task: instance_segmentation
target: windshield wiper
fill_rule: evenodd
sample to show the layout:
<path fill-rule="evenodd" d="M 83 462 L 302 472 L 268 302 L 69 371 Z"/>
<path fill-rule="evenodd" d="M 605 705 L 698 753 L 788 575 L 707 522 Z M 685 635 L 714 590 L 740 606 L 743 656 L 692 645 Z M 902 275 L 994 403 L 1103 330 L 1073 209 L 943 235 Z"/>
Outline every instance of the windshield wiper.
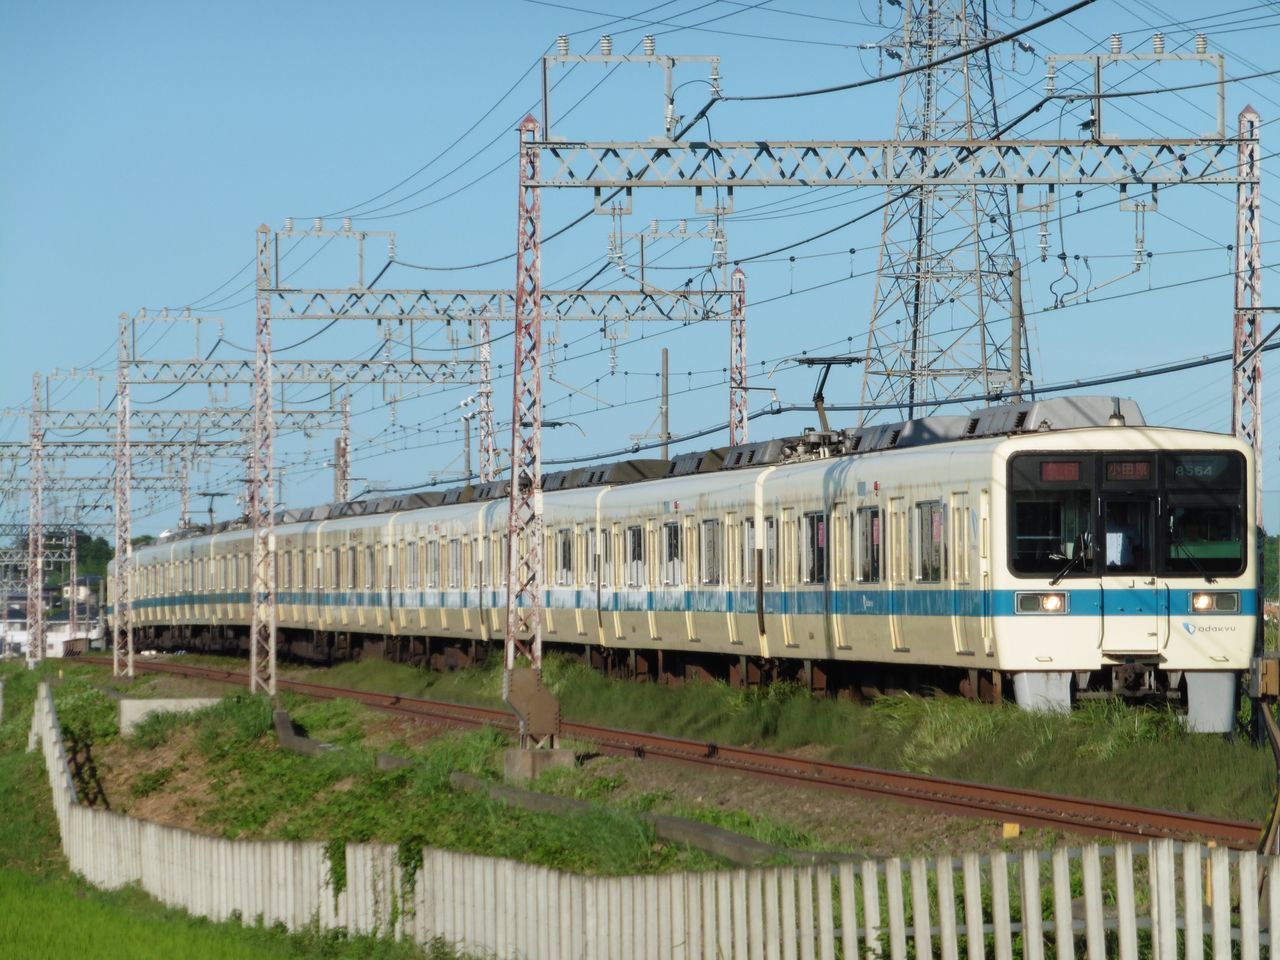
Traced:
<path fill-rule="evenodd" d="M 1182 538 L 1174 534 L 1170 530 L 1171 543 L 1174 548 L 1178 550 L 1185 559 L 1189 560 L 1199 574 L 1204 577 L 1206 583 L 1212 584 L 1217 583 L 1217 578 L 1213 577 L 1203 568 L 1198 560 L 1191 552 Z"/>
<path fill-rule="evenodd" d="M 1076 543 L 1074 550 L 1074 554 L 1058 574 L 1050 581 L 1049 586 L 1057 586 L 1060 581 L 1083 559 L 1085 552 L 1082 544 Z"/>
<path fill-rule="evenodd" d="M 1067 565 L 1057 572 L 1057 576 L 1047 583 L 1051 586 L 1057 586 L 1060 580 L 1071 572 L 1071 567 L 1074 567 L 1084 555 L 1083 553 L 1077 553 L 1065 564 Z"/>

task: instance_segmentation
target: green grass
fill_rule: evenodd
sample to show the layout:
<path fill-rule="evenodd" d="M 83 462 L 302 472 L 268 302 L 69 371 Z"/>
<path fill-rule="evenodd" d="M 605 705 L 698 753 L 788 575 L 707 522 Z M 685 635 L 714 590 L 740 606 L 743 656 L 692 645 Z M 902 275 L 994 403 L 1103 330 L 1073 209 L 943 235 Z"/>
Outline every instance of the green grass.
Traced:
<path fill-rule="evenodd" d="M 440 942 L 422 950 L 413 944 L 313 930 L 291 935 L 281 926 L 268 927 L 230 923 L 214 923 L 162 906 L 137 890 L 103 892 L 75 879 L 41 879 L 17 870 L 0 867 L 0 949 L 6 957 L 52 958 L 81 956 L 104 960 L 168 960 L 177 956 L 186 960 L 281 960 L 285 958 L 330 958 L 334 960 L 406 960 L 423 957 L 440 960 L 459 956 Z"/>
<path fill-rule="evenodd" d="M 187 724 L 193 728 L 195 747 L 205 764 L 211 800 L 201 815 L 201 827 L 231 838 L 315 839 L 333 843 L 378 842 L 399 845 L 409 858 L 426 845 L 510 858 L 578 872 L 615 875 L 714 866 L 710 858 L 687 848 L 658 843 L 650 827 L 632 812 L 601 809 L 582 815 L 548 817 L 511 809 L 491 799 L 451 788 L 448 777 L 456 770 L 496 779 L 507 737 L 493 730 L 441 736 L 414 750 L 401 743 L 396 751 L 411 758 L 411 765 L 392 771 L 375 770 L 376 751 L 362 743 L 364 727 L 375 719 L 361 706 L 349 701 L 310 701 L 286 695 L 283 699 L 293 718 L 312 736 L 342 747 L 314 758 L 282 752 L 275 743 L 269 708 L 262 698 L 239 693 L 202 712 L 145 722 L 132 742 L 141 749 L 153 750 Z M 147 792 L 165 788 L 152 777 L 141 788 Z"/>
<path fill-rule="evenodd" d="M 1268 815 L 1276 778 L 1271 753 L 1237 738 L 1187 733 L 1173 710 L 1108 702 L 1085 703 L 1068 716 L 1028 713 L 1013 706 L 995 707 L 952 697 L 887 697 L 868 705 L 814 698 L 793 684 L 734 690 L 723 684 L 697 683 L 675 687 L 611 680 L 567 657 L 549 656 L 543 669 L 548 686 L 559 695 L 565 719 L 704 740 L 785 750 L 817 744 L 838 761 L 1260 822 Z M 501 668 L 495 657 L 487 665 L 440 675 L 380 661 L 353 663 L 314 673 L 333 684 L 490 706 L 501 703 Z"/>
<path fill-rule="evenodd" d="M 4 718 L 0 725 L 0 857 L 0 956 L 40 958 L 91 956 L 99 960 L 142 960 L 179 957 L 195 960 L 284 960 L 288 958 L 327 958 L 331 960 L 410 960 L 414 958 L 449 960 L 460 956 L 440 942 L 421 949 L 415 945 L 315 930 L 290 935 L 283 928 L 209 922 L 163 906 L 135 888 L 111 892 L 99 891 L 69 873 L 62 855 L 41 752 L 25 753 L 36 682 L 43 678 L 56 679 L 58 667 L 46 665 L 33 672 L 5 663 L 0 669 L 5 688 Z M 83 699 L 84 717 L 101 716 L 81 681 L 70 685 L 72 694 Z M 64 683 L 75 671 L 63 668 Z"/>

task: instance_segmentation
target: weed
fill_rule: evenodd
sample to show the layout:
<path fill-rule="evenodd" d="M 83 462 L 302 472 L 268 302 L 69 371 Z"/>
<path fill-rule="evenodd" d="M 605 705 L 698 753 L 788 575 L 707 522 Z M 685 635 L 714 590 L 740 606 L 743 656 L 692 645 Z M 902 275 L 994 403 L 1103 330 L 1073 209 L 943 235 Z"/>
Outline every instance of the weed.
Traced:
<path fill-rule="evenodd" d="M 175 768 L 166 766 L 155 770 L 144 772 L 134 779 L 130 787 L 130 791 L 133 797 L 138 798 L 146 797 L 160 789 L 171 780 L 175 773 Z"/>

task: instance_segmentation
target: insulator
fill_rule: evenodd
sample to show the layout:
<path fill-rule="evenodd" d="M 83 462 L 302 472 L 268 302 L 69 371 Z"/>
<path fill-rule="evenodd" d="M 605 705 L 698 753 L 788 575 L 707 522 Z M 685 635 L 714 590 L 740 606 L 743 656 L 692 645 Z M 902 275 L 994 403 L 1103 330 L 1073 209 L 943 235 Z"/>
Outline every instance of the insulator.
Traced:
<path fill-rule="evenodd" d="M 1045 81 L 1045 86 L 1046 94 L 1051 95 L 1055 93 L 1055 80 L 1056 82 L 1055 65 L 1049 63 Z"/>
<path fill-rule="evenodd" d="M 1040 258 L 1042 262 L 1046 262 L 1048 257 L 1049 245 L 1049 234 L 1047 221 L 1042 220 L 1039 233 L 1039 242 Z"/>
<path fill-rule="evenodd" d="M 557 53 L 561 56 L 565 56 L 568 54 L 570 49 L 568 36 L 564 34 L 560 34 L 557 38 L 556 43 Z"/>
<path fill-rule="evenodd" d="M 1165 39 L 1163 33 L 1157 31 L 1154 35 L 1152 40 L 1153 50 L 1156 54 L 1163 54 L 1165 51 Z"/>
<path fill-rule="evenodd" d="M 388 236 L 388 260 L 396 260 L 396 239 L 394 235 Z"/>
<path fill-rule="evenodd" d="M 315 232 L 320 232 L 323 228 L 323 219 L 319 217 L 315 217 L 313 221 L 313 228 Z"/>
<path fill-rule="evenodd" d="M 651 34 L 643 37 L 643 46 L 644 54 L 651 57 L 655 55 L 656 47 L 655 37 Z"/>
<path fill-rule="evenodd" d="M 687 233 L 687 219 L 680 219 L 678 222 L 678 233 L 683 234 Z"/>
<path fill-rule="evenodd" d="M 720 83 L 719 64 L 718 60 L 714 60 L 711 65 L 710 82 L 711 89 L 713 94 L 718 94 L 720 90 Z"/>
<path fill-rule="evenodd" d="M 651 233 L 656 236 L 659 231 L 659 221 L 655 218 L 656 219 L 651 219 L 650 228 Z"/>
<path fill-rule="evenodd" d="M 1194 40 L 1195 53 L 1204 55 L 1203 54 L 1207 53 L 1207 37 L 1202 33 L 1197 33 Z"/>
<path fill-rule="evenodd" d="M 600 41 L 600 50 L 602 55 L 609 56 L 612 54 L 612 39 L 610 35 L 606 34 L 601 36 Z"/>
<path fill-rule="evenodd" d="M 1123 51 L 1121 35 L 1117 33 L 1113 33 L 1110 37 L 1110 52 L 1113 54 L 1119 54 Z"/>
<path fill-rule="evenodd" d="M 350 232 L 352 229 L 352 219 L 349 217 L 343 217 L 343 226 L 342 228 L 344 232 Z"/>
<path fill-rule="evenodd" d="M 294 222 L 292 217 L 286 217 L 284 223 L 284 232 L 292 232 L 294 228 Z"/>

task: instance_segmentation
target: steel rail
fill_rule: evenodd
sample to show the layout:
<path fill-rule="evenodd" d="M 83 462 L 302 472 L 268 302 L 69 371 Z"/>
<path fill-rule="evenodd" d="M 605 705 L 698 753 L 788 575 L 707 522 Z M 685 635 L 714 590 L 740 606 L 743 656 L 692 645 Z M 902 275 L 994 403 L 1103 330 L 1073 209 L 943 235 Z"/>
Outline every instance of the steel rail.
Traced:
<path fill-rule="evenodd" d="M 1254 849 L 1263 829 L 1261 825 L 1094 800 L 802 758 L 779 753 L 566 721 L 561 733 L 593 744 L 602 752 L 645 759 L 661 759 L 739 772 L 787 783 L 799 783 L 899 801 L 954 814 L 1128 840 L 1159 838 L 1213 842 L 1233 848 Z M 280 678 L 278 688 L 323 699 L 350 698 L 376 709 L 462 727 L 494 726 L 512 731 L 515 717 L 505 710 L 344 688 Z M 248 675 L 231 670 L 163 662 L 138 662 L 138 669 L 245 686 Z M 81 657 L 80 662 L 109 665 L 107 658 Z"/>

